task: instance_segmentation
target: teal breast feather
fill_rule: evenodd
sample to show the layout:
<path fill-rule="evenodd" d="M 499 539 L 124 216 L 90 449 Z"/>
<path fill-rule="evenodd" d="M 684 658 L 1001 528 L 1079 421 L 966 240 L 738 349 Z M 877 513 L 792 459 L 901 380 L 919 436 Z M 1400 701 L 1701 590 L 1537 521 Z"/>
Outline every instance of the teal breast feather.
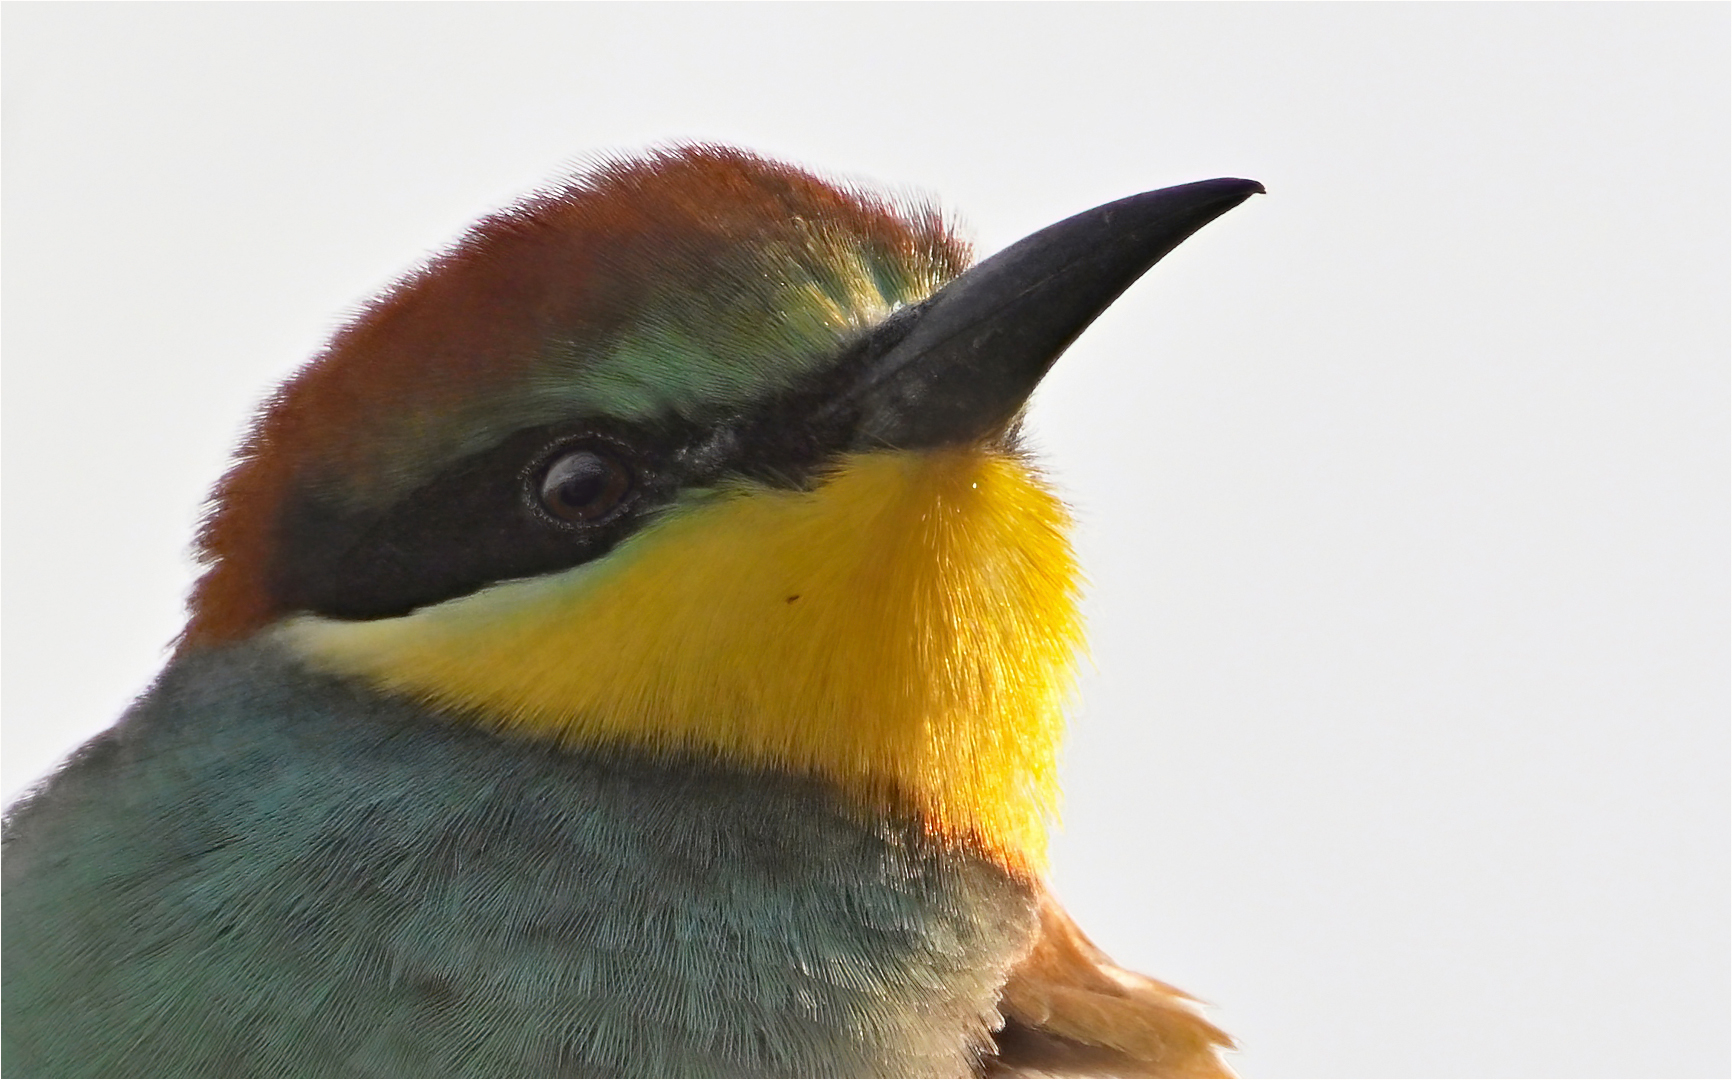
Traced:
<path fill-rule="evenodd" d="M 782 1075 L 959 1075 L 973 1068 L 958 1047 L 986 1048 L 998 982 L 1034 932 L 1030 889 L 987 862 L 931 852 L 914 824 L 864 824 L 819 784 L 781 776 L 512 743 L 299 668 L 266 640 L 182 658 L 119 727 L 86 748 L 47 792 L 14 809 L 6 841 L 6 1070 L 9 1075 Z"/>

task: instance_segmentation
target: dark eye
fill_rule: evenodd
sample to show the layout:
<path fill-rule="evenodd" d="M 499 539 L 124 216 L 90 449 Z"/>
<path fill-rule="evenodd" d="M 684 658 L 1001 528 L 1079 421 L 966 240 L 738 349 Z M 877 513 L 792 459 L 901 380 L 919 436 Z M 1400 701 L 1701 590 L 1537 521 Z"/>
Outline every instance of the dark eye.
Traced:
<path fill-rule="evenodd" d="M 562 520 L 583 524 L 595 524 L 606 520 L 620 507 L 631 486 L 631 476 L 625 466 L 610 456 L 590 449 L 567 452 L 552 461 L 544 473 L 540 486 L 540 499 L 547 511 Z"/>

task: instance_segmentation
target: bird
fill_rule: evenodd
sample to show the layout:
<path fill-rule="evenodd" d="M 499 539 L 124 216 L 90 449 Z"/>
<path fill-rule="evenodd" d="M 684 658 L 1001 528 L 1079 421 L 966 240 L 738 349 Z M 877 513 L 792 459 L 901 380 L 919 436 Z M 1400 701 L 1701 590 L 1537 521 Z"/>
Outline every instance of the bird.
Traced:
<path fill-rule="evenodd" d="M 1070 514 L 1021 434 L 1029 396 L 1070 342 L 1158 259 L 1263 186 L 1230 177 L 1147 191 L 1079 213 L 978 262 L 944 210 L 727 146 L 692 142 L 597 159 L 481 220 L 367 304 L 266 401 L 204 511 L 186 625 L 156 681 L 120 718 L 9 809 L 4 825 L 4 1072 L 17 1076 L 1226 1076 L 1231 1041 L 1184 992 L 1115 965 L 1066 915 L 1046 879 L 1060 746 L 1083 634 Z"/>

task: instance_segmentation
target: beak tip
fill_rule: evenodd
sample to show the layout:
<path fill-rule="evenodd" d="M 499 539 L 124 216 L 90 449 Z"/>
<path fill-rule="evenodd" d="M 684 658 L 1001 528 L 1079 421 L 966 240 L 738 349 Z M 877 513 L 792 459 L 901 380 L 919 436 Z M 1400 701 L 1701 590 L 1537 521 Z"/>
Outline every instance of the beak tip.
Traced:
<path fill-rule="evenodd" d="M 1224 177 L 1200 182 L 1180 187 L 1196 190 L 1201 194 L 1213 195 L 1219 198 L 1241 201 L 1253 195 L 1267 194 L 1267 188 L 1259 181 L 1243 178 Z"/>

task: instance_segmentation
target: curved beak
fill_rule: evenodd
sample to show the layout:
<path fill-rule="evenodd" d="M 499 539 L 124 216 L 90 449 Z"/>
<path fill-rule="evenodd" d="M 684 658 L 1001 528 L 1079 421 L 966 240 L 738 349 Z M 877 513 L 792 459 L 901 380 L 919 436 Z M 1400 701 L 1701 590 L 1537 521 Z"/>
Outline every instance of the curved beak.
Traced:
<path fill-rule="evenodd" d="M 1041 379 L 1072 342 L 1137 279 L 1194 232 L 1265 188 L 1246 179 L 1215 179 L 1152 191 L 1098 206 L 1036 232 L 963 273 L 923 303 L 897 312 L 860 345 L 858 373 L 846 390 L 828 402 L 816 420 L 851 423 L 856 448 L 891 447 L 915 449 L 974 441 L 1001 432 L 1014 420 Z"/>

